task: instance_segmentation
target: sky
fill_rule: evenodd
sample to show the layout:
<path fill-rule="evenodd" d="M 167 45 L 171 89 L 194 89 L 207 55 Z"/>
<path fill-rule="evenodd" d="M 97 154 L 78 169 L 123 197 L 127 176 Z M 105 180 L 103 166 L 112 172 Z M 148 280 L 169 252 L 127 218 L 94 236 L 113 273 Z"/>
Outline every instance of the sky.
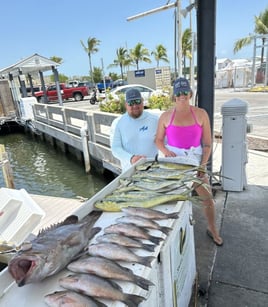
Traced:
<path fill-rule="evenodd" d="M 170 66 L 174 68 L 174 7 L 131 21 L 126 18 L 161 7 L 168 3 L 172 3 L 176 1 L 160 0 L 104 0 L 100 1 L 88 0 L 77 0 L 73 2 L 69 0 L 48 0 L 44 1 L 36 0 L 11 0 L 1 2 L 0 51 L 0 70 L 16 63 L 36 53 L 47 58 L 54 56 L 62 58 L 64 62 L 58 67 L 59 72 L 71 78 L 75 76 L 85 76 L 89 74 L 89 63 L 88 56 L 81 44 L 80 39 L 87 45 L 87 38 L 94 37 L 100 41 L 99 51 L 92 55 L 92 65 L 96 67 L 103 67 L 106 75 L 110 72 L 120 73 L 119 68 L 107 68 L 116 58 L 116 50 L 121 47 L 128 49 L 134 48 L 138 43 L 142 43 L 150 52 L 154 50 L 158 44 L 164 45 L 167 50 Z M 246 1 L 242 0 L 216 0 L 216 36 L 215 57 L 220 58 L 228 58 L 232 59 L 245 58 L 253 58 L 253 46 L 246 47 L 237 53 L 233 53 L 234 41 L 254 33 L 254 16 L 257 16 L 268 7 L 267 0 Z M 190 14 L 185 18 L 181 18 L 182 31 L 190 27 Z M 192 30 L 196 32 L 196 10 L 192 10 Z M 156 67 L 156 63 L 152 57 L 152 64 L 140 63 L 140 68 Z M 181 0 L 182 10 L 190 4 L 192 0 Z M 160 65 L 168 65 L 160 61 Z"/>

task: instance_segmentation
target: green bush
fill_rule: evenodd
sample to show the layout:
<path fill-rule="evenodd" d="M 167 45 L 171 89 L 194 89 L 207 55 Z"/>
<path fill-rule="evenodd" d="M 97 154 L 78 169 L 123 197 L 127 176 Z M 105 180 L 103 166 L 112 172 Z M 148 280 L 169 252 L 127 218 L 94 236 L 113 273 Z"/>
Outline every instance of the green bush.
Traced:
<path fill-rule="evenodd" d="M 113 113 L 123 114 L 126 111 L 125 106 L 125 96 L 126 95 L 122 94 L 119 96 L 119 100 L 114 98 L 111 94 L 107 93 L 107 96 L 105 100 L 100 103 L 100 110 L 104 112 Z M 173 102 L 171 96 L 172 95 L 167 95 L 169 94 L 164 95 L 158 94 L 160 95 L 154 95 L 149 98 L 148 103 L 146 107 L 148 109 L 153 109 L 166 110 L 173 106 Z"/>
<path fill-rule="evenodd" d="M 120 95 L 119 97 L 119 101 L 118 99 L 114 99 L 112 95 L 108 93 L 106 99 L 100 103 L 99 107 L 100 109 L 100 111 L 111 113 L 116 113 L 121 114 L 125 113 L 126 109 L 125 108 L 125 100 L 124 95 Z"/>
<path fill-rule="evenodd" d="M 173 104 L 173 102 L 170 96 L 155 96 L 155 95 L 151 97 L 150 96 L 147 107 L 150 109 L 154 109 L 165 110 L 169 109 Z"/>

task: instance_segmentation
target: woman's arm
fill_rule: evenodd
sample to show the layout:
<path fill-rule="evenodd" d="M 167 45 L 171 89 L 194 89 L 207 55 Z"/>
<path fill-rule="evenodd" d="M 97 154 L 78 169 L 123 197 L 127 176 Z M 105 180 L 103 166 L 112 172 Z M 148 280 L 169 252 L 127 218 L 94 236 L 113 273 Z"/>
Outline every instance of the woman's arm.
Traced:
<path fill-rule="evenodd" d="M 211 127 L 209 118 L 207 112 L 204 110 L 202 110 L 202 126 L 203 130 L 202 139 L 201 146 L 202 144 L 202 153 L 201 166 L 206 166 L 208 161 L 211 154 L 211 145 L 212 141 L 211 134 Z"/>

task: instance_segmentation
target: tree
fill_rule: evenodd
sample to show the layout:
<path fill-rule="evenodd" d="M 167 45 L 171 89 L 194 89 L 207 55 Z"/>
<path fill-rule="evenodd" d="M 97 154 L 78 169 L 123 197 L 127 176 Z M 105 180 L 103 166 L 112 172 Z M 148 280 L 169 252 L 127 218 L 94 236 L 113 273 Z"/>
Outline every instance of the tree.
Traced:
<path fill-rule="evenodd" d="M 151 52 L 151 55 L 153 55 L 156 61 L 157 65 L 158 68 L 159 66 L 159 62 L 162 61 L 163 61 L 168 63 L 169 61 L 167 55 L 167 51 L 165 47 L 163 45 L 159 44 L 160 45 L 157 45 L 155 50 Z"/>
<path fill-rule="evenodd" d="M 182 35 L 181 45 L 182 43 L 182 48 L 181 48 L 183 60 L 183 71 L 184 77 L 186 74 L 186 58 L 190 59 L 191 61 L 192 57 L 192 52 L 191 54 L 192 46 L 192 32 L 190 28 L 186 28 Z"/>
<path fill-rule="evenodd" d="M 80 40 L 81 44 L 83 47 L 85 51 L 88 55 L 89 60 L 90 72 L 90 76 L 93 83 L 94 83 L 93 73 L 92 68 L 91 55 L 95 53 L 99 50 L 97 46 L 100 44 L 100 40 L 99 40 L 94 37 L 89 37 L 87 41 L 87 46 L 84 44 L 82 40 Z"/>
<path fill-rule="evenodd" d="M 108 66 L 108 68 L 115 67 L 116 67 L 120 66 L 121 76 L 122 79 L 124 79 L 123 70 L 124 67 L 130 65 L 132 61 L 130 57 L 126 48 L 121 47 L 116 50 L 116 54 L 117 58 L 115 59 L 114 59 L 113 63 Z"/>
<path fill-rule="evenodd" d="M 267 35 L 268 33 L 268 8 L 266 8 L 259 16 L 255 16 L 255 26 L 254 33 L 260 35 Z M 237 52 L 244 47 L 251 44 L 254 38 L 254 35 L 250 34 L 249 36 L 239 39 L 235 42 L 233 52 L 235 53 Z M 261 50 L 261 63 L 265 62 L 264 61 L 264 47 L 266 40 L 265 36 L 262 39 L 262 46 L 263 46 Z"/>
<path fill-rule="evenodd" d="M 135 64 L 136 64 L 137 70 L 139 69 L 139 62 L 144 62 L 151 63 L 151 59 L 149 57 L 149 52 L 147 48 L 144 48 L 144 46 L 142 43 L 138 43 L 133 49 L 130 49 L 130 57 Z"/>
<path fill-rule="evenodd" d="M 53 56 L 49 58 L 51 59 L 50 60 L 55 62 L 59 64 L 62 64 L 63 63 L 63 59 L 61 57 Z"/>

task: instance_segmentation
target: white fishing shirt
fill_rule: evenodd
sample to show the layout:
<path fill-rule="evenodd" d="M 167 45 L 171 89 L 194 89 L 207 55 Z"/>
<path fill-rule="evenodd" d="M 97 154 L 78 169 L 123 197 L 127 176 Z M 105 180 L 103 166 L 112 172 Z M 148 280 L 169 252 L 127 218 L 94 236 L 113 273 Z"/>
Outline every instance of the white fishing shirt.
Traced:
<path fill-rule="evenodd" d="M 148 158 L 154 158 L 158 152 L 158 150 L 155 144 L 155 140 L 158 122 L 158 115 L 151 113 L 147 111 L 143 111 L 142 115 L 138 118 L 133 118 L 129 116 L 127 112 L 122 115 L 114 120 L 111 126 L 111 130 L 110 141 L 112 153 L 116 158 L 120 160 L 122 172 L 126 171 L 131 165 L 130 159 L 134 155 L 144 155 Z"/>

